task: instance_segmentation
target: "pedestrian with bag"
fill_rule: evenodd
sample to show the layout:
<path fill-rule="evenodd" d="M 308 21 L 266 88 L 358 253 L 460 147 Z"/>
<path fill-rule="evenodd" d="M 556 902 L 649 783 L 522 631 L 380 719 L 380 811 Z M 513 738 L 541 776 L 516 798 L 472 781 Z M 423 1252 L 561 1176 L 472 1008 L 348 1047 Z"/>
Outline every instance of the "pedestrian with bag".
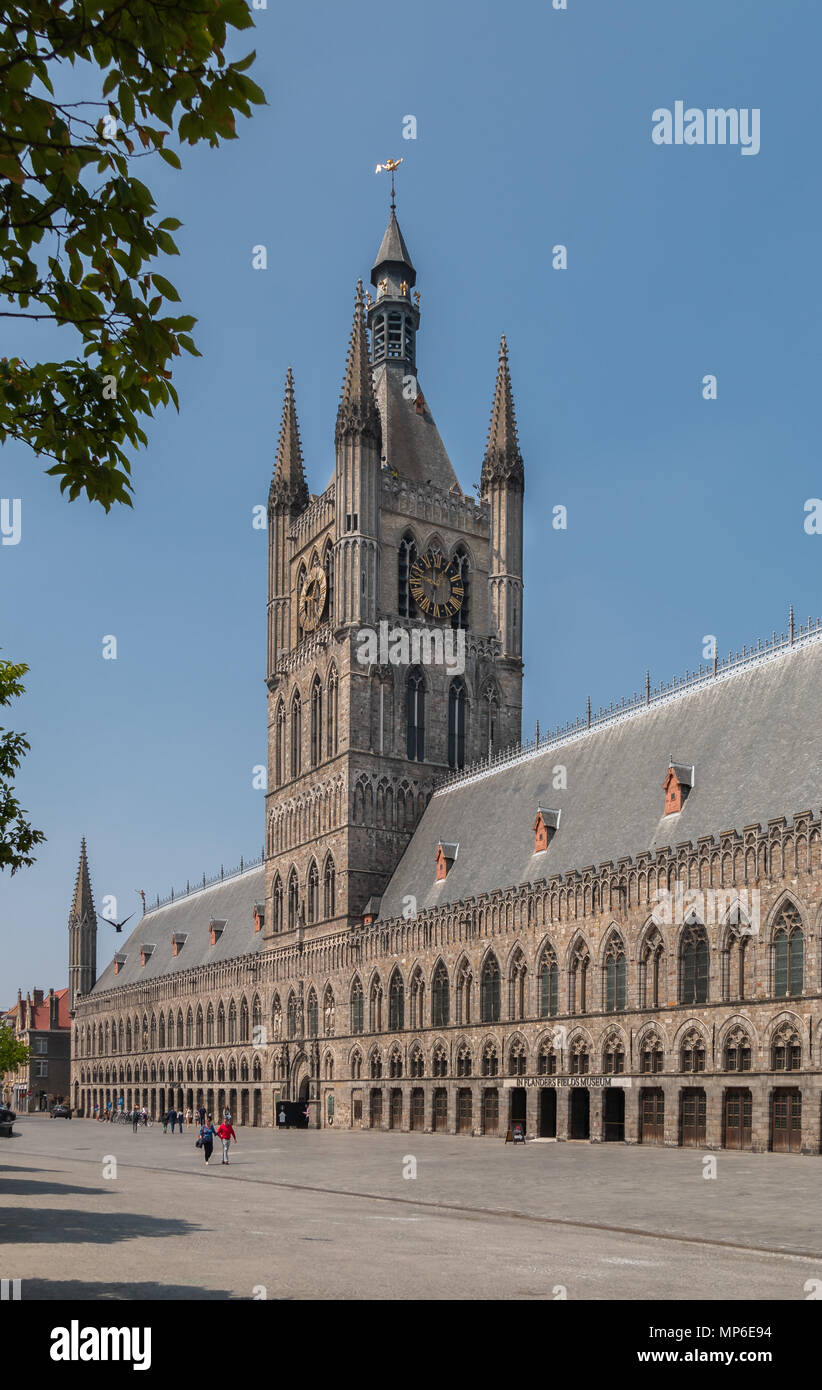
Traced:
<path fill-rule="evenodd" d="M 171 1132 L 173 1135 L 176 1118 L 176 1110 L 170 1105 L 168 1113 L 168 1121 Z"/>
<path fill-rule="evenodd" d="M 220 1139 L 222 1144 L 222 1163 L 228 1165 L 229 1160 L 228 1156 L 230 1144 L 232 1139 L 237 1143 L 237 1139 L 236 1134 L 229 1120 L 224 1120 L 215 1132 Z"/>
<path fill-rule="evenodd" d="M 210 1114 L 206 1122 L 200 1128 L 198 1139 L 195 1142 L 196 1146 L 203 1149 L 206 1165 L 208 1164 L 212 1154 L 215 1131 Z"/>

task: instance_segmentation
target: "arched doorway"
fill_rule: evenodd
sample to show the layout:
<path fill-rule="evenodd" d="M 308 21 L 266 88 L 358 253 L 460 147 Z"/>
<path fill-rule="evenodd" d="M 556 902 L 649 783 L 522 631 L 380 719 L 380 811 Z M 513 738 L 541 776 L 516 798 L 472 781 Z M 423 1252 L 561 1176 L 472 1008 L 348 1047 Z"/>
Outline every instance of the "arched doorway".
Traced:
<path fill-rule="evenodd" d="M 556 1138 L 557 1110 L 557 1090 L 553 1087 L 541 1089 L 539 1099 L 539 1136 L 543 1138 Z"/>
<path fill-rule="evenodd" d="M 616 1087 L 612 1089 L 606 1089 L 603 1094 L 603 1142 L 624 1142 L 625 1134 L 625 1090 L 621 1087 Z"/>
<path fill-rule="evenodd" d="M 588 1140 L 590 1136 L 590 1097 L 588 1089 L 579 1088 L 571 1091 L 570 1100 L 570 1110 L 569 1139 L 574 1140 Z"/>
<path fill-rule="evenodd" d="M 515 1087 L 511 1089 L 510 1113 L 509 1128 L 519 1123 L 524 1129 L 526 1122 L 527 1105 L 526 1096 L 526 1091 L 524 1087 Z"/>

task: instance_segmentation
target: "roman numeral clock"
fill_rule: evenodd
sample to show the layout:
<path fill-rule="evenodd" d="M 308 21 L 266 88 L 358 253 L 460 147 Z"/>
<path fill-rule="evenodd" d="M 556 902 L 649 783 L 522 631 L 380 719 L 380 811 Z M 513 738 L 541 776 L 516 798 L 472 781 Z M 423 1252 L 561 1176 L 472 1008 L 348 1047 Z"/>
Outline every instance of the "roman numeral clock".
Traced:
<path fill-rule="evenodd" d="M 464 596 L 464 587 L 461 575 L 455 565 L 446 561 L 442 554 L 436 551 L 429 551 L 412 562 L 409 573 L 409 585 L 412 596 L 417 606 L 422 613 L 436 620 L 453 617 L 460 609 Z"/>

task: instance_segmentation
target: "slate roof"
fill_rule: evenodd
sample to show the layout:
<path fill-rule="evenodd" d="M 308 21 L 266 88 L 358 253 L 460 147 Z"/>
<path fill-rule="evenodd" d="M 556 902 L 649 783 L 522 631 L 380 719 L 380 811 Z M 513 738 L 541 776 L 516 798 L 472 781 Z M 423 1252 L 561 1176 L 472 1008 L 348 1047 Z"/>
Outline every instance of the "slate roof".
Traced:
<path fill-rule="evenodd" d="M 127 957 L 125 964 L 115 976 L 113 956 L 99 976 L 91 993 L 98 992 L 177 973 L 212 962 L 225 960 L 260 951 L 263 933 L 254 931 L 254 906 L 264 898 L 264 867 L 256 866 L 241 873 L 147 912 L 124 942 L 117 938 L 111 944 L 119 955 Z M 212 920 L 225 920 L 225 928 L 214 946 L 210 946 L 210 924 Z M 139 962 L 142 943 L 154 943 L 155 949 L 143 968 Z M 186 934 L 187 938 L 177 957 L 172 954 L 172 934 Z"/>
<path fill-rule="evenodd" d="M 415 283 L 416 273 L 395 214 L 392 210 L 372 271 L 371 282 L 376 287 L 380 277 L 380 270 L 387 265 L 396 265 L 404 268 L 409 272 L 407 279 L 410 286 Z"/>
<path fill-rule="evenodd" d="M 419 413 L 415 402 L 404 398 L 402 391 L 402 373 L 388 363 L 380 363 L 373 372 L 374 387 L 382 425 L 382 449 L 387 465 L 404 477 L 423 484 L 429 481 L 447 494 L 458 480 L 427 402 Z"/>
<path fill-rule="evenodd" d="M 822 641 L 818 640 L 753 663 L 594 730 L 574 734 L 520 760 L 452 784 L 434 794 L 382 898 L 380 919 L 401 916 L 404 896 L 414 894 L 420 910 L 662 848 L 808 810 L 818 811 L 822 800 Z M 695 767 L 694 785 L 681 811 L 665 818 L 663 785 L 672 757 Z M 533 823 L 540 804 L 561 809 L 561 822 L 546 851 L 534 855 Z M 437 844 L 458 841 L 461 850 L 444 880 L 435 882 Z M 567 789 L 554 788 L 553 768 L 565 765 Z"/>

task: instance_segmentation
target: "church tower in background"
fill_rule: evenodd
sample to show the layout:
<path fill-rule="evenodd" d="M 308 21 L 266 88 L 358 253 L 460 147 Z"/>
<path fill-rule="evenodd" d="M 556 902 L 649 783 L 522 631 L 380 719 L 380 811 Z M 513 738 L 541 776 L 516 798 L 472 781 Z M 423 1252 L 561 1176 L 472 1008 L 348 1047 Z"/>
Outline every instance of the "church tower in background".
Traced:
<path fill-rule="evenodd" d="M 421 296 L 415 291 L 416 273 L 392 204 L 391 215 L 371 273 L 373 295 L 358 284 L 335 433 L 333 473 L 321 494 L 308 493 L 292 376 L 289 368 L 274 474 L 269 493 L 268 642 L 268 791 L 266 801 L 266 938 L 356 925 L 376 911 L 379 899 L 440 777 L 517 742 L 521 734 L 522 634 L 522 504 L 524 484 L 505 340 L 501 344 L 490 428 L 478 499 L 463 492 L 436 426 L 416 365 Z"/>
<path fill-rule="evenodd" d="M 90 992 L 96 980 L 97 940 L 97 922 L 88 867 L 85 839 L 83 837 L 68 925 L 69 935 L 69 1011 L 73 1015 L 77 998 Z"/>

